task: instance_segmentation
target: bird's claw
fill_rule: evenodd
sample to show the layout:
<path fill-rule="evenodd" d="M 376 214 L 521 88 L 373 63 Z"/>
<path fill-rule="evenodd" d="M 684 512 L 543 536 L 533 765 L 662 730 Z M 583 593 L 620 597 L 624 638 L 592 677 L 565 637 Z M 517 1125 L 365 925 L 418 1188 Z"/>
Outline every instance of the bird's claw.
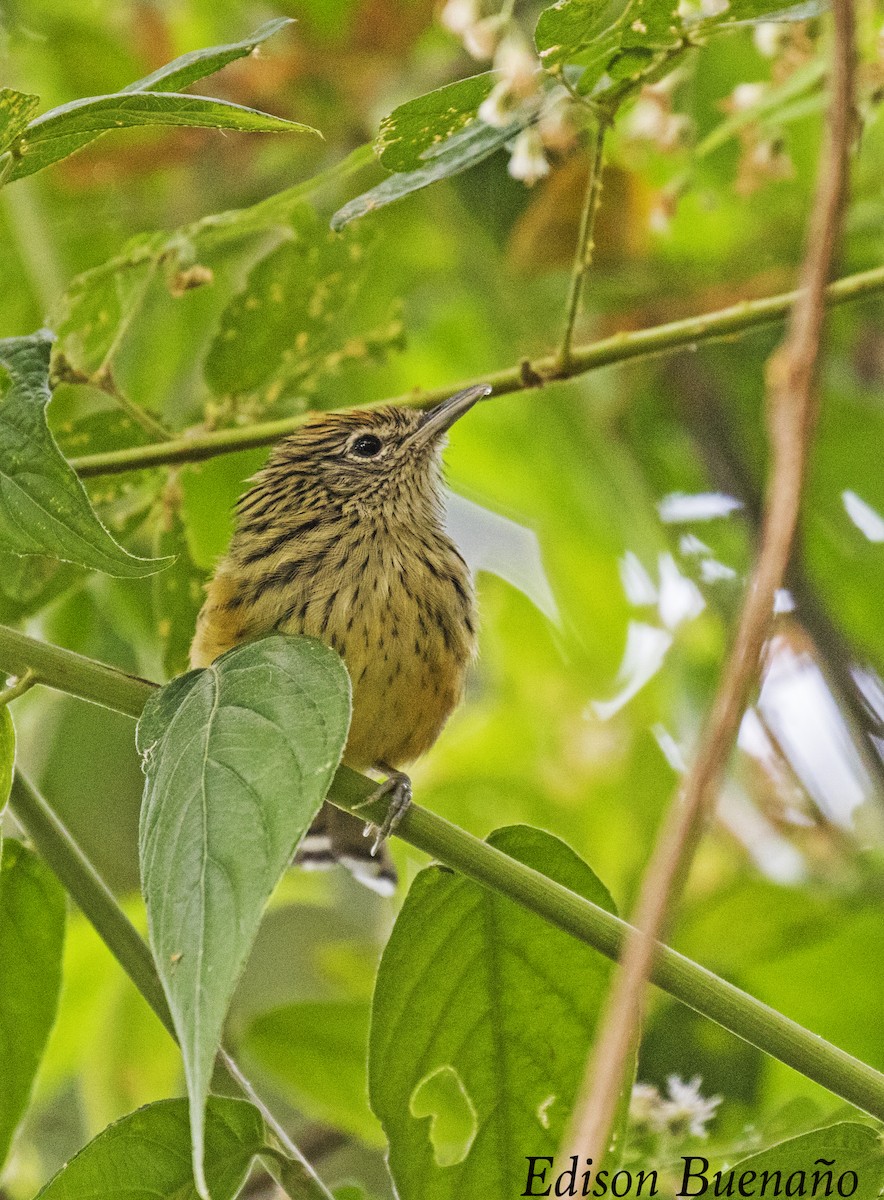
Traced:
<path fill-rule="evenodd" d="M 363 832 L 365 837 L 375 836 L 369 853 L 375 857 L 384 841 L 393 833 L 412 802 L 412 785 L 409 776 L 402 771 L 389 770 L 388 777 L 371 796 L 357 807 L 362 807 L 379 800 L 388 799 L 387 813 L 382 824 L 378 826 L 371 822 L 367 823 Z"/>

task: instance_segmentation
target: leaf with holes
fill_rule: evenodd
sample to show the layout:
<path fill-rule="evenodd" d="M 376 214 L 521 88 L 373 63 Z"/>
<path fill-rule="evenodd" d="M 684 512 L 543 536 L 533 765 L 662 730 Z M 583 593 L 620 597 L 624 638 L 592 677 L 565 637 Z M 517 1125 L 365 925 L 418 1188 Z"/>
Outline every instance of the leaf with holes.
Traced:
<path fill-rule="evenodd" d="M 373 188 L 350 201 L 336 212 L 331 219 L 332 230 L 341 230 L 352 221 L 398 200 L 437 181 L 457 175 L 483 161 L 497 151 L 536 119 L 536 113 L 526 111 L 504 129 L 494 127 L 477 118 L 467 123 L 456 133 L 442 141 L 431 157 L 427 155 L 427 164 L 414 170 L 396 173 Z"/>
<path fill-rule="evenodd" d="M 442 867 L 432 866 L 417 876 L 398 918 L 380 965 L 373 1007 L 369 1065 L 370 1098 L 390 1141 L 390 1166 L 401 1200 L 453 1200 L 468 1196 L 507 1200 L 523 1191 L 525 1154 L 554 1155 L 558 1150 L 612 969 L 601 955 L 503 897 Z M 564 843 L 540 830 L 519 826 L 496 831 L 488 840 L 495 848 L 533 867 L 609 911 L 615 910 L 610 895 L 588 866 Z"/>
<path fill-rule="evenodd" d="M 152 574 L 168 564 L 168 560 L 147 560 L 130 555 L 110 535 L 91 508 L 83 486 L 61 454 L 47 426 L 45 412 L 50 396 L 48 377 L 52 335 L 42 331 L 27 337 L 0 340 L 0 366 L 5 369 L 5 379 L 0 376 L 0 551 L 22 555 L 45 555 L 120 577 L 139 577 Z"/>
<path fill-rule="evenodd" d="M 375 146 L 381 165 L 390 171 L 405 172 L 420 169 L 427 160 L 438 155 L 447 140 L 475 119 L 478 108 L 493 88 L 495 81 L 494 73 L 487 72 L 445 86 L 401 105 L 382 121 Z"/>
<path fill-rule="evenodd" d="M 27 1107 L 34 1080 L 55 1018 L 60 990 L 66 907 L 64 892 L 52 873 L 36 855 L 14 840 L 4 840 L 0 865 L 0 1052 L 3 1079 L 0 1088 L 0 1168 L 6 1158 L 13 1134 Z M 7 767 L 11 767 L 11 724 L 5 709 L 0 714 L 0 797 L 2 801 Z"/>
<path fill-rule="evenodd" d="M 566 63 L 583 68 L 577 87 L 584 94 L 626 82 L 637 85 L 652 78 L 656 72 L 673 68 L 675 57 L 690 46 L 686 38 L 704 37 L 737 25 L 804 19 L 821 11 L 822 5 L 816 0 L 796 5 L 794 0 L 778 5 L 767 0 L 726 0 L 707 6 L 691 0 L 563 0 L 540 13 L 534 39 L 544 67 L 558 70 Z"/>
<path fill-rule="evenodd" d="M 138 743 L 147 775 L 140 827 L 140 861 L 152 947 L 181 1045 L 190 1103 L 194 1172 L 204 1194 L 204 1107 L 227 1008 L 257 932 L 265 904 L 323 800 L 342 753 L 349 725 L 350 685 L 342 660 L 330 649 L 311 639 L 274 636 L 230 650 L 211 666 L 175 680 L 150 698 L 138 726 Z"/>
<path fill-rule="evenodd" d="M 0 93 L 0 153 L 7 150 L 20 137 L 32 118 L 39 104 L 39 96 L 19 92 L 8 88 L 1 88 Z"/>
<path fill-rule="evenodd" d="M 367 274 L 365 235 L 352 230 L 339 238 L 322 225 L 309 205 L 304 204 L 292 213 L 288 239 L 255 264 L 243 289 L 231 300 L 221 317 L 217 334 L 206 357 L 205 374 L 210 387 L 219 395 L 256 394 L 264 403 L 274 403 L 290 384 L 301 382 L 333 348 L 341 347 L 348 337 L 341 324 L 359 295 Z"/>

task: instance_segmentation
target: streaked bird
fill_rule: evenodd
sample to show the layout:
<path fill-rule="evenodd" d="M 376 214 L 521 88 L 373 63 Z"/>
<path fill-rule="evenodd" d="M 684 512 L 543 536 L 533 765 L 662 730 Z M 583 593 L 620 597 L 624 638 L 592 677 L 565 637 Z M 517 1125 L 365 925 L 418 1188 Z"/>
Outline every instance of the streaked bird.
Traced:
<path fill-rule="evenodd" d="M 343 863 L 364 883 L 387 895 L 395 888 L 396 872 L 383 840 L 411 800 L 411 784 L 403 769 L 431 748 L 463 693 L 466 672 L 476 648 L 476 610 L 470 570 L 445 530 L 441 456 L 449 427 L 492 389 L 480 385 L 458 393 L 426 412 L 394 406 L 317 415 L 279 443 L 238 506 L 238 523 L 231 545 L 209 585 L 191 649 L 192 666 L 205 666 L 235 645 L 276 632 L 313 636 L 339 652 L 347 665 L 353 688 L 353 713 L 343 762 L 358 770 L 373 770 L 387 776 L 379 791 L 390 796 L 389 819 L 372 840 L 367 840 L 363 821 L 326 803 L 301 845 L 296 861 L 311 868 Z"/>

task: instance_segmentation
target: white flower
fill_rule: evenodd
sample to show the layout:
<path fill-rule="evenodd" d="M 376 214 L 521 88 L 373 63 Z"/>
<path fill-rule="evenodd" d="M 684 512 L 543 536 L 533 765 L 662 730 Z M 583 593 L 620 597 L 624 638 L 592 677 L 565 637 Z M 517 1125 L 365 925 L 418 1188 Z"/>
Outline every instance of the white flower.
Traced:
<path fill-rule="evenodd" d="M 512 122 L 514 113 L 518 106 L 518 101 L 506 80 L 502 80 L 497 83 L 478 109 L 478 117 L 487 124 L 497 128 L 504 128 Z"/>
<path fill-rule="evenodd" d="M 527 186 L 531 186 L 549 173 L 550 168 L 545 153 L 542 139 L 538 130 L 532 127 L 521 132 L 513 142 L 510 161 L 508 167 L 509 174 L 516 179 L 522 180 Z"/>
<path fill-rule="evenodd" d="M 788 39 L 790 30 L 787 23 L 781 22 L 762 22 L 753 28 L 753 39 L 757 49 L 764 57 L 771 58 L 775 57 L 783 47 Z"/>
<path fill-rule="evenodd" d="M 439 15 L 439 21 L 443 26 L 458 37 L 462 37 L 465 33 L 478 19 L 478 0 L 447 0 Z"/>
<path fill-rule="evenodd" d="M 668 1099 L 664 1100 L 660 1108 L 659 1117 L 662 1127 L 672 1134 L 687 1133 L 697 1137 L 707 1137 L 707 1124 L 714 1116 L 721 1101 L 720 1097 L 703 1098 L 699 1091 L 701 1081 L 699 1076 L 687 1082 L 676 1075 L 670 1075 L 667 1080 Z"/>
<path fill-rule="evenodd" d="M 667 117 L 667 113 L 661 104 L 651 97 L 638 99 L 629 116 L 627 126 L 628 133 L 632 136 L 646 140 L 655 141 L 659 139 L 664 130 Z"/>
<path fill-rule="evenodd" d="M 700 0 L 700 12 L 703 17 L 708 19 L 717 17 L 727 12 L 730 6 L 730 0 Z"/>
<path fill-rule="evenodd" d="M 629 1118 L 634 1127 L 638 1130 L 659 1131 L 659 1111 L 662 1104 L 662 1098 L 657 1088 L 653 1085 L 642 1083 L 636 1083 L 632 1089 L 629 1108 Z"/>
<path fill-rule="evenodd" d="M 730 111 L 736 113 L 743 112 L 756 106 L 763 99 L 766 89 L 766 84 L 759 82 L 739 84 L 733 91 L 729 99 L 729 105 Z"/>
<path fill-rule="evenodd" d="M 572 117 L 573 102 L 566 96 L 561 96 L 544 109 L 538 120 L 538 126 L 544 146 L 549 150 L 564 152 L 574 145 L 576 138 L 576 130 Z"/>
<path fill-rule="evenodd" d="M 503 25 L 503 18 L 498 14 L 474 22 L 462 33 L 463 43 L 468 53 L 478 61 L 493 59 Z"/>
<path fill-rule="evenodd" d="M 502 78 L 507 84 L 511 92 L 523 99 L 533 96 L 537 92 L 538 82 L 539 62 L 527 44 L 521 37 L 511 34 L 504 37 L 498 47 L 494 57 L 494 68 L 500 72 Z"/>

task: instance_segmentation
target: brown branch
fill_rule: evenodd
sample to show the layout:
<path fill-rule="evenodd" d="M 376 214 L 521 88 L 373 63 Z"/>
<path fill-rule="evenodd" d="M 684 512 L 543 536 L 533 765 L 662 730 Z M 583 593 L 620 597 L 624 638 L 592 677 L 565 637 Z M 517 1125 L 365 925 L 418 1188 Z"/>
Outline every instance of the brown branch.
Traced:
<path fill-rule="evenodd" d="M 772 616 L 775 593 L 785 579 L 796 537 L 807 462 L 818 410 L 816 386 L 825 309 L 824 297 L 840 229 L 846 191 L 853 116 L 855 57 L 852 0 L 833 0 L 835 35 L 828 115 L 798 297 L 793 308 L 784 341 L 768 362 L 767 404 L 771 467 L 759 550 L 738 625 L 735 641 L 702 735 L 696 760 L 668 813 L 642 882 L 634 920 L 635 931 L 628 937 L 586 1073 L 564 1151 L 599 1163 L 606 1154 L 630 1052 L 639 1033 L 641 998 L 652 967 L 655 941 L 662 935 L 685 878 L 708 811 L 724 773 L 757 672 Z"/>

